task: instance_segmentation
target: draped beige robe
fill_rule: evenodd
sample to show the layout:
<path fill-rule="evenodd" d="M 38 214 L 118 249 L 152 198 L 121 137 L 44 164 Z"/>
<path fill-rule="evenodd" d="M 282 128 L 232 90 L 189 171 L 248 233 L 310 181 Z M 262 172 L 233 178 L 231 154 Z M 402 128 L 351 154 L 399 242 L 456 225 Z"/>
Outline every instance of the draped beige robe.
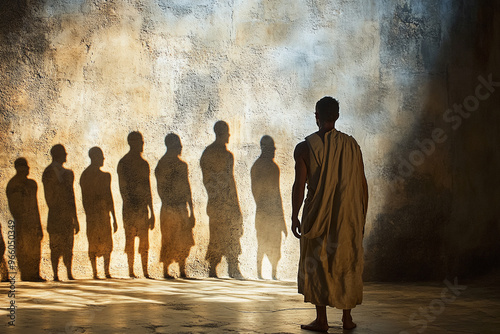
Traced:
<path fill-rule="evenodd" d="M 304 294 L 304 301 L 319 305 L 327 305 L 341 309 L 351 309 L 362 302 L 363 247 L 362 242 L 368 202 L 368 195 L 361 151 L 355 139 L 334 129 L 325 134 L 324 141 L 315 133 L 306 138 L 310 154 L 307 179 L 308 191 L 304 206 L 301 226 L 300 253 L 298 280 L 299 293 Z"/>

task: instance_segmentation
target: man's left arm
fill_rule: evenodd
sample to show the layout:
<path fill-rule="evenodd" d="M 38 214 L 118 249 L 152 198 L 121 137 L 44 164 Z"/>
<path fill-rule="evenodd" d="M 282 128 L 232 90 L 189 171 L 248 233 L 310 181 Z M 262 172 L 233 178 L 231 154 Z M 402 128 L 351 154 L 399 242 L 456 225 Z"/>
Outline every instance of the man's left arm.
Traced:
<path fill-rule="evenodd" d="M 305 141 L 298 144 L 295 149 L 294 153 L 295 165 L 295 179 L 292 190 L 292 232 L 296 238 L 301 238 L 300 227 L 300 221 L 298 217 L 299 212 L 303 202 L 305 193 L 305 186 L 307 178 L 307 167 L 306 160 L 308 156 L 308 149 L 307 144 Z"/>

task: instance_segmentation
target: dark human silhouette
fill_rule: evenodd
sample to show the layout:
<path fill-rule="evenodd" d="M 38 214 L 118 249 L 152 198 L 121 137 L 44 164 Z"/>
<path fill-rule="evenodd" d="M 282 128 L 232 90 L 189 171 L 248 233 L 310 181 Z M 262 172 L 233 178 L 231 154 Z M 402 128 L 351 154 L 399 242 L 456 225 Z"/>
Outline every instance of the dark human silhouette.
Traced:
<path fill-rule="evenodd" d="M 206 258 L 209 263 L 209 276 L 216 277 L 216 268 L 224 255 L 228 264 L 228 273 L 230 277 L 237 278 L 242 277 L 239 267 L 239 262 L 238 257 L 241 253 L 240 239 L 243 233 L 242 219 L 235 182 L 233 174 L 234 164 L 234 159 L 232 153 L 227 150 L 226 146 L 229 141 L 230 134 L 228 124 L 222 121 L 218 121 L 213 128 L 217 139 L 205 149 L 202 155 L 200 163 L 203 175 L 203 181 L 208 195 L 207 212 L 209 219 L 209 223 L 210 239 L 206 255 Z"/>
<path fill-rule="evenodd" d="M 170 133 L 165 138 L 165 143 L 167 150 L 164 156 L 159 161 L 155 171 L 157 182 L 157 190 L 162 202 L 160 217 L 160 222 L 162 238 L 162 242 L 160 260 L 163 264 L 165 278 L 172 277 L 168 273 L 168 267 L 172 262 L 177 261 L 179 265 L 181 278 L 186 276 L 185 267 L 185 262 L 194 243 L 192 230 L 195 223 L 192 200 L 191 190 L 188 178 L 188 168 L 186 163 L 179 158 L 182 148 L 180 139 L 176 134 Z"/>
<path fill-rule="evenodd" d="M 87 235 L 89 247 L 88 252 L 92 267 L 94 280 L 98 278 L 96 262 L 96 258 L 102 256 L 104 260 L 104 268 L 106 278 L 111 278 L 110 271 L 110 258 L 113 246 L 111 223 L 111 217 L 113 221 L 113 233 L 118 229 L 111 190 L 111 174 L 100 170 L 104 162 L 104 156 L 102 150 L 98 147 L 92 147 L 89 151 L 89 156 L 91 160 L 90 166 L 85 169 L 80 178 L 80 183 L 82 194 L 82 201 L 86 216 L 87 226 Z"/>
<path fill-rule="evenodd" d="M 368 202 L 368 191 L 361 150 L 354 138 L 335 129 L 335 123 L 339 117 L 339 102 L 331 97 L 325 97 L 317 101 L 315 117 L 319 129 L 297 145 L 294 152 L 295 166 L 295 179 L 292 191 L 292 232 L 300 241 L 300 256 L 298 274 L 298 292 L 304 295 L 304 301 L 316 305 L 316 319 L 310 324 L 300 327 L 312 331 L 327 332 L 329 327 L 327 319 L 326 305 L 343 310 L 342 320 L 344 329 L 349 330 L 356 327 L 351 315 L 351 309 L 362 302 L 363 238 Z M 298 216 L 304 200 L 306 183 L 308 188 L 301 221 Z"/>
<path fill-rule="evenodd" d="M 265 254 L 267 256 L 272 266 L 272 278 L 277 280 L 277 266 L 281 256 L 281 248 L 282 232 L 287 236 L 287 230 L 284 217 L 282 199 L 280 189 L 280 170 L 274 159 L 276 150 L 274 140 L 268 135 L 262 137 L 260 143 L 262 151 L 260 157 L 256 160 L 251 169 L 252 192 L 255 200 L 256 205 L 255 226 L 258 244 L 257 253 L 257 269 L 258 277 L 262 279 L 262 262 Z"/>
<path fill-rule="evenodd" d="M 42 180 L 44 187 L 45 198 L 49 209 L 48 213 L 47 228 L 50 239 L 51 259 L 54 276 L 54 280 L 59 280 L 58 271 L 58 266 L 59 258 L 62 257 L 67 270 L 68 279 L 74 279 L 72 273 L 72 254 L 74 239 L 74 234 L 79 233 L 79 225 L 77 215 L 73 185 L 74 181 L 74 175 L 73 171 L 62 167 L 66 160 L 67 154 L 63 145 L 57 144 L 51 148 L 52 163 L 43 171 Z"/>
<path fill-rule="evenodd" d="M 128 260 L 129 274 L 131 278 L 135 278 L 134 271 L 134 250 L 135 238 L 139 237 L 139 253 L 141 256 L 143 273 L 146 278 L 149 278 L 148 267 L 149 230 L 154 228 L 155 219 L 154 215 L 150 182 L 150 168 L 148 163 L 142 157 L 144 141 L 141 132 L 131 132 L 127 138 L 130 150 L 119 162 L 117 170 L 118 174 L 120 191 L 123 201 L 123 221 L 125 233 L 125 251 Z"/>
<path fill-rule="evenodd" d="M 15 222 L 16 242 L 16 255 L 19 268 L 21 272 L 21 280 L 32 281 L 41 281 L 42 279 L 39 274 L 41 250 L 41 242 L 43 235 L 37 198 L 37 184 L 33 179 L 28 179 L 29 171 L 29 166 L 25 158 L 19 158 L 13 163 L 17 173 L 8 183 L 6 190 L 10 210 Z"/>
<path fill-rule="evenodd" d="M 9 281 L 8 273 L 8 269 L 5 257 L 5 253 L 6 249 L 5 243 L 3 237 L 1 223 L 0 226 L 0 273 L 1 281 L 4 282 Z"/>

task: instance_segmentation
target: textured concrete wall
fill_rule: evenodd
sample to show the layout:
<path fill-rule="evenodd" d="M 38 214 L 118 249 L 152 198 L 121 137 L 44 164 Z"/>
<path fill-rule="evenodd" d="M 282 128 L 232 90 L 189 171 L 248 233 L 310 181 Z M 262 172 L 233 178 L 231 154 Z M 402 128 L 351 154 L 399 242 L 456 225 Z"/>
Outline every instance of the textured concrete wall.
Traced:
<path fill-rule="evenodd" d="M 48 211 L 42 183 L 42 172 L 51 163 L 50 148 L 61 142 L 68 153 L 66 167 L 75 173 L 75 200 L 80 229 L 74 241 L 74 276 L 87 279 L 93 275 L 87 253 L 86 219 L 79 182 L 81 174 L 89 165 L 88 149 L 99 145 L 105 158 L 102 170 L 111 173 L 111 187 L 118 224 L 111 257 L 111 275 L 127 277 L 128 271 L 117 165 L 128 151 L 127 136 L 132 130 L 141 132 L 145 141 L 142 156 L 149 164 L 155 227 L 150 233 L 149 270 L 152 277 L 164 276 L 161 262 L 161 203 L 154 171 L 165 150 L 164 138 L 169 132 L 179 136 L 183 151 L 178 158 L 186 163 L 194 216 L 193 243 L 187 262 L 187 275 L 201 277 L 208 274 L 209 217 L 206 210 L 209 198 L 200 161 L 204 150 L 216 140 L 213 125 L 221 119 L 228 124 L 230 137 L 227 147 L 234 157 L 234 173 L 220 190 L 234 182 L 237 196 L 235 204 L 215 204 L 215 211 L 240 221 L 224 238 L 241 239 L 229 247 L 233 255 L 241 247 L 238 262 L 243 277 L 257 278 L 257 246 L 268 246 L 270 258 L 265 260 L 262 276 L 270 278 L 277 261 L 277 278 L 295 280 L 298 257 L 298 243 L 288 231 L 293 170 L 292 148 L 303 138 L 316 130 L 313 115 L 314 102 L 326 94 L 337 97 L 342 104 L 338 129 L 353 135 L 363 150 L 371 197 L 365 241 L 367 279 L 384 280 L 439 278 L 446 274 L 468 275 L 498 265 L 500 180 L 498 176 L 499 86 L 484 87 L 480 78 L 500 82 L 498 4 L 493 1 L 295 1 L 71 0 L 4 0 L 0 5 L 0 130 L 1 134 L 0 189 L 4 189 L 15 173 L 13 161 L 24 156 L 31 168 L 29 177 L 38 183 L 38 205 L 43 229 L 42 250 L 42 277 L 52 279 L 47 221 Z M 0 196 L 0 220 L 4 240 L 8 241 L 8 220 L 12 218 L 5 194 Z M 272 239 L 257 239 L 256 228 L 267 213 L 275 226 Z M 255 194 L 263 194 L 262 186 L 274 207 L 256 211 Z M 275 148 L 261 151 L 260 140 L 270 135 Z M 225 276 L 233 260 L 223 260 L 218 273 Z M 465 105 L 471 112 L 454 109 L 454 104 Z M 139 254 L 134 268 L 140 272 Z M 180 274 L 174 264 L 169 273 Z M 102 275 L 102 260 L 97 261 Z"/>

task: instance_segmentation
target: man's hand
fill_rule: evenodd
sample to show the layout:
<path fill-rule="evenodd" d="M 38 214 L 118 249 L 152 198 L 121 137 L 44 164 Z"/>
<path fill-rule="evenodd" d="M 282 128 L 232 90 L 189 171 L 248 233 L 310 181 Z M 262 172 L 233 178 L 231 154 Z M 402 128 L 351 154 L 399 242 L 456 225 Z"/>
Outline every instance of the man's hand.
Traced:
<path fill-rule="evenodd" d="M 298 218 L 296 217 L 292 217 L 292 232 L 296 238 L 300 239 L 301 238 L 300 229 L 300 222 Z"/>

